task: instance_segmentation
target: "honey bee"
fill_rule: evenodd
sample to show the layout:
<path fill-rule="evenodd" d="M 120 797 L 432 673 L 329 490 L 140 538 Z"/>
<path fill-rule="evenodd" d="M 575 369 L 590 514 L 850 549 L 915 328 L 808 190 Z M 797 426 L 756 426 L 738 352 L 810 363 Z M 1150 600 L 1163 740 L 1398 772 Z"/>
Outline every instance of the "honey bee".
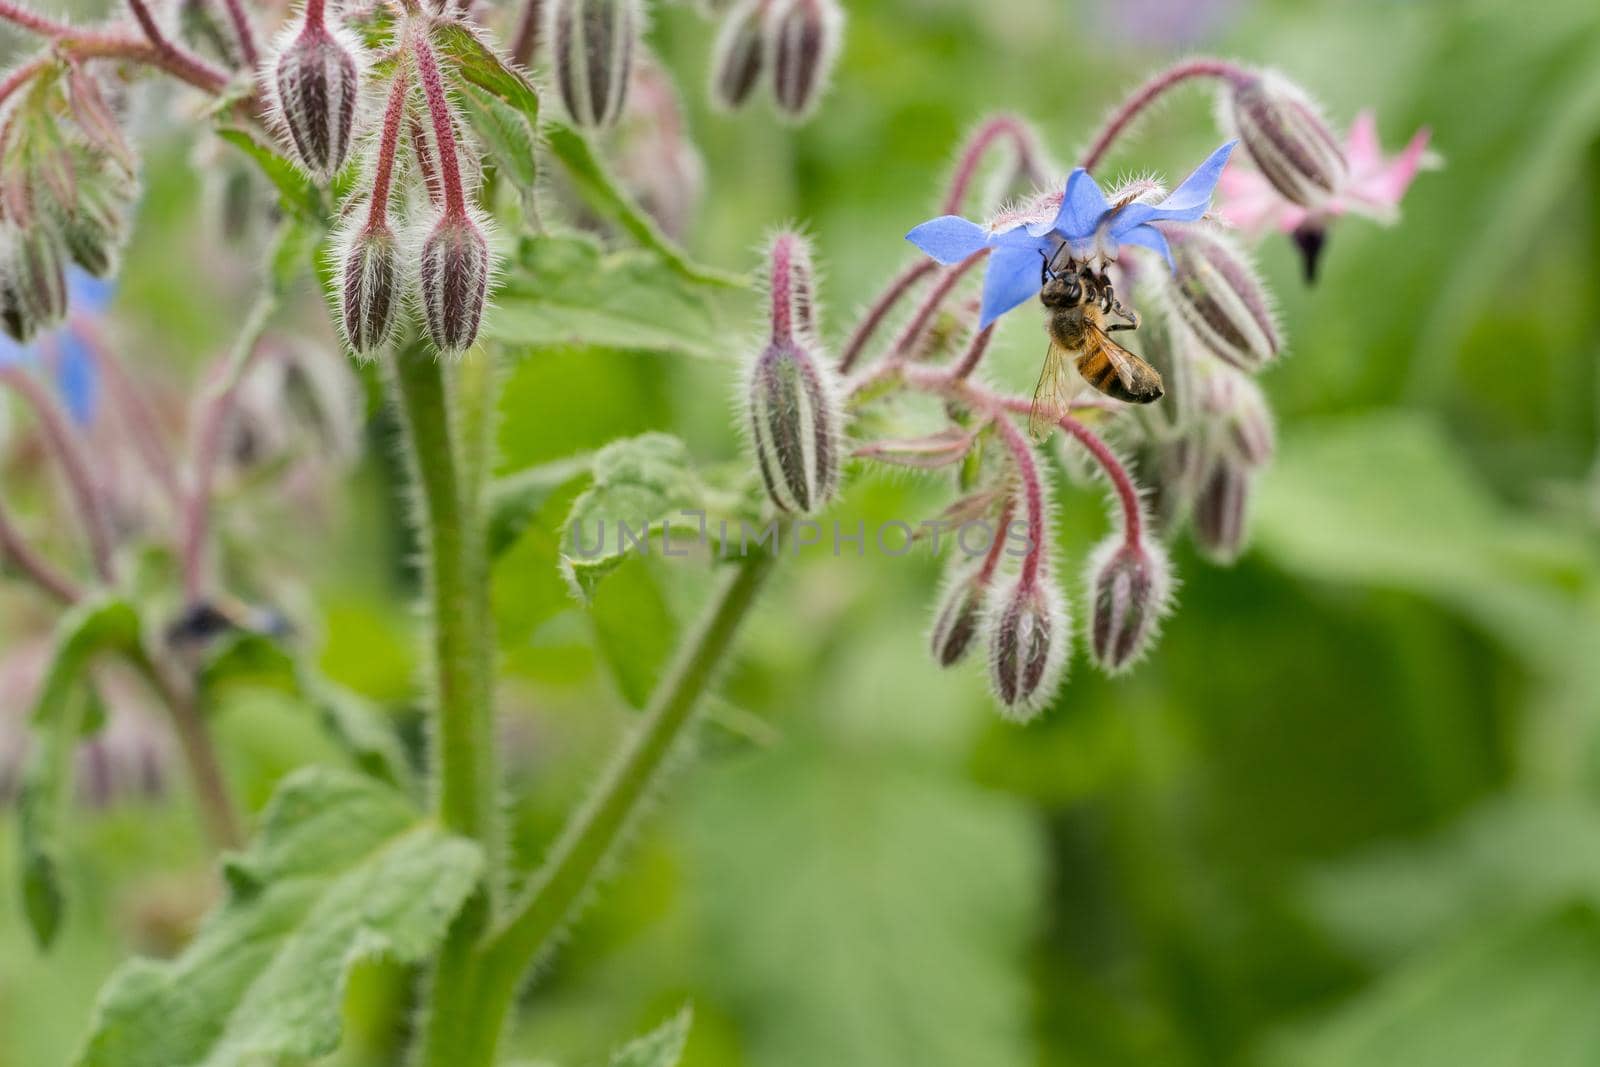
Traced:
<path fill-rule="evenodd" d="M 1062 271 L 1053 270 L 1051 260 L 1045 260 L 1040 298 L 1048 312 L 1046 326 L 1051 341 L 1033 400 L 1029 422 L 1030 433 L 1037 441 L 1047 440 L 1062 417 L 1067 414 L 1076 389 L 1067 366 L 1073 360 L 1080 377 L 1105 395 L 1130 403 L 1148 404 L 1163 396 L 1163 383 L 1159 371 L 1109 337 L 1110 332 L 1138 329 L 1138 316 L 1121 305 L 1104 270 L 1097 272 L 1088 265 L 1070 259 Z M 1108 325 L 1106 316 L 1114 315 L 1126 321 Z"/>

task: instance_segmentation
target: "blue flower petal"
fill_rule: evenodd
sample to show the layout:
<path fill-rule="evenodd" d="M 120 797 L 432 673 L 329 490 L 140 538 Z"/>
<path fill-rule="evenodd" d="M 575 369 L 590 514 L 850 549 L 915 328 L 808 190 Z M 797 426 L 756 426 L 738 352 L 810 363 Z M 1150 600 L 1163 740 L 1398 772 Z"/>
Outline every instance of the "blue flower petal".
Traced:
<path fill-rule="evenodd" d="M 1216 150 L 1169 195 L 1157 205 L 1134 204 L 1118 213 L 1110 228 L 1111 235 L 1120 240 L 1126 239 L 1123 234 L 1137 226 L 1153 221 L 1195 221 L 1202 217 L 1209 208 L 1215 187 L 1237 141 L 1229 141 Z"/>
<path fill-rule="evenodd" d="M 1166 238 L 1158 229 L 1146 224 L 1141 224 L 1119 235 L 1120 243 L 1137 245 L 1152 249 L 1162 255 L 1172 269 L 1176 269 L 1174 260 Z"/>
<path fill-rule="evenodd" d="M 1029 233 L 1036 238 L 1054 232 L 1069 242 L 1081 241 L 1093 236 L 1109 207 L 1103 192 L 1093 178 L 1083 168 L 1077 168 L 1068 177 L 1061 206 L 1055 219 L 1047 224 L 1039 224 L 1029 227 Z"/>
<path fill-rule="evenodd" d="M 93 351 L 77 332 L 69 328 L 60 332 L 56 339 L 59 349 L 59 356 L 55 363 L 54 374 L 58 391 L 69 414 L 76 425 L 86 427 L 92 425 L 99 407 L 101 384 L 99 367 Z"/>
<path fill-rule="evenodd" d="M 7 334 L 0 332 L 0 366 L 19 365 L 29 362 L 32 357 L 31 349 L 18 343 Z"/>
<path fill-rule="evenodd" d="M 960 262 L 989 244 L 989 233 L 985 228 L 958 216 L 948 215 L 921 224 L 906 234 L 907 240 L 941 264 L 950 265 Z"/>
<path fill-rule="evenodd" d="M 1013 240 L 998 242 L 989 259 L 981 305 L 979 329 L 986 329 L 1002 315 L 1025 302 L 1039 291 L 1041 284 L 1041 242 Z"/>

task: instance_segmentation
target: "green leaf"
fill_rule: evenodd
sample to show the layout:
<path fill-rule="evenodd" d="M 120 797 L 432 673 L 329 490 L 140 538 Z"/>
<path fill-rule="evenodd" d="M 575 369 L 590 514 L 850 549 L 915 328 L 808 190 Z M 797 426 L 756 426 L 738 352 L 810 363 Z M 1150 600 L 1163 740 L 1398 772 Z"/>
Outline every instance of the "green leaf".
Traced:
<path fill-rule="evenodd" d="M 685 254 L 628 195 L 606 169 L 583 134 L 563 123 L 552 121 L 544 125 L 544 134 L 551 151 L 567 171 L 576 189 L 596 214 L 617 224 L 642 245 L 654 252 L 679 275 L 690 281 L 737 288 L 748 288 L 748 279 L 693 263 Z"/>
<path fill-rule="evenodd" d="M 237 633 L 219 642 L 202 668 L 199 682 L 209 701 L 220 704 L 223 693 L 230 688 L 252 688 L 268 690 L 294 697 L 316 709 L 323 729 L 363 772 L 407 792 L 415 786 L 414 777 L 402 744 L 378 708 L 360 696 L 324 678 L 309 662 L 263 634 Z"/>
<path fill-rule="evenodd" d="M 1600 987 L 1600 915 L 1589 906 L 1574 906 L 1533 919 L 1495 925 L 1450 948 L 1418 958 L 1385 979 L 1328 1021 L 1287 1040 L 1261 1062 L 1276 1067 L 1584 1067 L 1600 1062 L 1600 1012 L 1595 1011 L 1595 990 Z"/>
<path fill-rule="evenodd" d="M 68 611 L 58 626 L 53 653 L 40 685 L 31 716 L 30 749 L 17 802 L 20 886 L 25 915 L 38 945 L 48 947 L 58 932 L 65 912 L 66 897 L 61 874 L 62 828 L 71 791 L 73 756 L 93 704 L 83 673 L 99 652 L 115 649 L 138 653 L 140 622 L 132 606 L 117 598 L 85 602 Z"/>
<path fill-rule="evenodd" d="M 680 1012 L 652 1032 L 634 1040 L 613 1054 L 608 1067 L 675 1067 L 681 1061 L 693 1018 L 692 1008 L 686 1005 Z"/>
<path fill-rule="evenodd" d="M 664 268 L 655 257 L 635 251 L 606 254 L 590 239 L 572 236 L 544 236 L 525 239 L 518 264 L 508 273 L 485 325 L 486 335 L 507 345 L 533 348 L 574 345 L 651 351 L 726 359 L 737 353 L 736 334 L 721 327 L 715 307 L 701 288 L 686 284 L 678 274 Z"/>
<path fill-rule="evenodd" d="M 77 1062 L 85 1067 L 188 1067 L 299 1062 L 331 1053 L 339 1043 L 342 988 L 354 964 L 380 956 L 403 964 L 423 961 L 437 948 L 451 921 L 479 881 L 483 858 L 474 844 L 421 821 L 407 797 L 369 778 L 325 768 L 307 768 L 287 778 L 265 811 L 260 832 L 248 850 L 227 863 L 228 895 L 184 952 L 169 962 L 136 960 L 117 970 L 101 993 L 88 1043 Z"/>
<path fill-rule="evenodd" d="M 489 525 L 488 538 L 491 558 L 497 557 L 509 549 L 557 491 L 575 478 L 587 475 L 593 458 L 585 455 L 537 466 L 497 479 L 489 488 Z"/>
<path fill-rule="evenodd" d="M 456 101 L 480 141 L 504 174 L 517 188 L 529 213 L 535 197 L 538 173 L 533 129 L 519 111 L 494 95 L 469 84 L 463 84 L 456 96 Z"/>
<path fill-rule="evenodd" d="M 291 161 L 262 144 L 248 131 L 236 127 L 224 126 L 217 129 L 217 135 L 249 156 L 278 190 L 284 207 L 291 214 L 318 220 L 325 218 L 326 210 L 321 191 Z"/>
<path fill-rule="evenodd" d="M 627 559 L 594 591 L 589 613 L 598 652 L 610 670 L 625 701 L 637 710 L 645 707 L 677 644 L 679 627 L 647 560 Z"/>
<path fill-rule="evenodd" d="M 599 583 L 630 555 L 664 554 L 663 530 L 676 531 L 673 552 L 683 552 L 685 542 L 701 536 L 701 520 L 690 512 L 707 512 L 707 540 L 716 529 L 714 498 L 693 467 L 685 445 L 680 439 L 666 434 L 653 433 L 613 442 L 595 455 L 592 465 L 593 484 L 575 500 L 563 537 L 562 570 L 574 594 L 589 603 Z M 578 533 L 577 544 L 571 534 L 575 526 Z"/>
<path fill-rule="evenodd" d="M 736 1017 L 747 1061 L 769 1067 L 815 1067 L 820 1064 L 914 1064 L 918 1067 L 1023 1067 L 1039 1060 L 1031 1046 L 1027 961 L 1042 883 L 1041 840 L 1022 805 L 962 783 L 946 773 L 800 740 L 698 774 L 689 830 L 693 850 L 691 899 L 708 938 L 694 955 L 705 963 L 704 977 Z"/>
<path fill-rule="evenodd" d="M 540 107 L 538 94 L 532 83 L 505 60 L 468 25 L 458 22 L 435 24 L 432 34 L 436 46 L 450 62 L 445 65 L 456 77 L 485 90 L 516 108 L 533 128 L 537 128 Z"/>

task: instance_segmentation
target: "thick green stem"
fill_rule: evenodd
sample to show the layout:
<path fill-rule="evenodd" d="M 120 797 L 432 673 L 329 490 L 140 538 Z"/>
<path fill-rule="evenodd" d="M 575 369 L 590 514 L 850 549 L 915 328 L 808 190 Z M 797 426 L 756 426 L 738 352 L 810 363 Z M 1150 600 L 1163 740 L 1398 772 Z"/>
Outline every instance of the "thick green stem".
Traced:
<path fill-rule="evenodd" d="M 489 854 L 490 870 L 500 871 L 500 841 L 496 831 L 498 792 L 495 768 L 491 684 L 481 643 L 484 627 L 475 610 L 485 599 L 479 587 L 486 577 L 476 488 L 465 481 L 447 366 L 419 344 L 405 347 L 394 355 L 391 378 L 404 426 L 412 472 L 420 498 L 417 516 L 423 545 L 431 628 L 432 682 L 437 711 L 434 742 L 435 798 L 440 821 L 451 830 L 479 841 Z"/>
<path fill-rule="evenodd" d="M 739 626 L 750 611 L 776 559 L 760 551 L 744 559 L 719 588 L 695 632 L 686 639 L 673 666 L 656 689 L 644 721 L 626 743 L 588 802 L 575 813 L 528 889 L 481 946 L 472 1000 L 473 1014 L 459 1030 L 472 1044 L 451 1049 L 449 1057 L 425 1060 L 430 1067 L 486 1067 L 493 1063 L 502 1025 L 521 980 L 579 908 L 607 862 L 631 828 L 689 732 L 695 708 L 730 649 Z"/>

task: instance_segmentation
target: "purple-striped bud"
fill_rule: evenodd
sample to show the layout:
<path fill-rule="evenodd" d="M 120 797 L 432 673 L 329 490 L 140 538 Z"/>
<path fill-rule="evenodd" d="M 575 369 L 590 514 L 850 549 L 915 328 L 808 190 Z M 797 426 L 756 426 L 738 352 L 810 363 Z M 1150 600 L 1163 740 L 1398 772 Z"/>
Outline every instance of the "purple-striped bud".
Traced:
<path fill-rule="evenodd" d="M 550 9 L 549 43 L 556 83 L 567 111 L 575 123 L 586 128 L 601 128 L 613 125 L 621 114 L 627 97 L 635 52 L 642 29 L 638 0 L 555 0 Z"/>
<path fill-rule="evenodd" d="M 839 478 L 838 435 L 841 416 L 829 365 L 811 350 L 809 340 L 793 337 L 771 342 L 755 362 L 749 381 L 748 398 L 751 430 L 760 472 L 769 497 L 782 511 L 805 515 L 821 508 L 834 493 Z"/>
<path fill-rule="evenodd" d="M 1135 483 L 1144 488 L 1144 506 L 1152 528 L 1164 537 L 1176 531 L 1188 515 L 1202 471 L 1204 452 L 1200 434 L 1189 433 L 1168 438 L 1151 440 L 1136 455 Z"/>
<path fill-rule="evenodd" d="M 371 354 L 384 347 L 393 334 L 402 297 L 401 273 L 395 236 L 386 225 L 361 225 L 343 246 L 339 260 L 340 278 L 340 320 L 347 346 L 359 355 Z"/>
<path fill-rule="evenodd" d="M 1274 72 L 1267 72 L 1230 84 L 1229 112 L 1238 136 L 1263 175 L 1286 199 L 1308 208 L 1315 209 L 1343 187 L 1349 167 L 1340 142 L 1305 91 Z"/>
<path fill-rule="evenodd" d="M 1270 462 L 1275 452 L 1276 440 L 1274 419 L 1264 393 L 1254 380 L 1242 374 L 1219 367 L 1207 380 L 1205 409 L 1220 433 L 1220 441 L 1248 468 L 1258 468 Z"/>
<path fill-rule="evenodd" d="M 1174 306 L 1186 326 L 1214 355 L 1243 370 L 1255 371 L 1275 358 L 1281 349 L 1281 337 L 1274 318 L 1270 296 L 1246 255 L 1223 233 L 1207 226 L 1168 224 L 1161 226 L 1174 255 L 1175 269 L 1171 276 Z"/>
<path fill-rule="evenodd" d="M 1120 533 L 1106 540 L 1091 554 L 1087 570 L 1088 597 L 1092 606 L 1090 653 L 1096 664 L 1108 674 L 1117 675 L 1131 668 L 1152 646 L 1160 621 L 1169 608 L 1172 584 L 1168 559 L 1160 545 L 1144 537 L 1131 546 Z"/>
<path fill-rule="evenodd" d="M 311 175 L 325 183 L 342 167 L 350 151 L 358 108 L 361 74 L 359 45 L 345 31 L 329 31 L 323 20 L 323 0 L 309 0 L 301 27 L 289 30 L 272 65 L 271 94 L 276 117 L 288 134 L 297 159 Z"/>
<path fill-rule="evenodd" d="M 481 228 L 470 216 L 446 212 L 440 219 L 424 242 L 419 259 L 418 283 L 427 331 L 434 344 L 444 354 L 457 354 L 469 348 L 475 340 L 482 320 L 490 271 L 487 243 Z"/>
<path fill-rule="evenodd" d="M 1035 581 L 1030 588 L 1020 581 L 999 593 L 1000 599 L 990 607 L 987 623 L 991 685 L 1005 716 L 1019 722 L 1029 721 L 1052 701 L 1062 682 L 1070 640 L 1070 625 L 1063 600 L 1050 581 Z"/>
<path fill-rule="evenodd" d="M 1252 475 L 1251 470 L 1237 458 L 1222 450 L 1213 456 L 1203 477 L 1193 507 L 1193 527 L 1195 543 L 1208 558 L 1219 564 L 1230 564 L 1238 558 L 1245 546 L 1247 534 L 1247 514 Z"/>
<path fill-rule="evenodd" d="M 0 229 L 0 317 L 7 333 L 19 342 L 27 343 L 41 330 L 50 328 L 64 318 L 67 308 L 67 292 L 63 268 L 64 249 L 54 227 L 40 219 L 25 228 L 9 224 Z"/>
<path fill-rule="evenodd" d="M 843 16 L 835 0 L 778 0 L 769 13 L 766 33 L 769 41 L 775 100 L 781 112 L 791 120 L 802 121 L 812 113 L 824 92 L 836 58 L 842 33 Z"/>
<path fill-rule="evenodd" d="M 711 98 L 716 105 L 727 110 L 739 109 L 747 102 L 763 71 L 766 58 L 765 23 L 772 0 L 743 0 L 723 17 L 715 42 L 711 67 Z"/>
<path fill-rule="evenodd" d="M 955 572 L 940 597 L 930 638 L 931 649 L 935 662 L 942 668 L 950 668 L 965 658 L 981 628 L 987 588 L 981 577 L 981 569 L 966 567 Z"/>

